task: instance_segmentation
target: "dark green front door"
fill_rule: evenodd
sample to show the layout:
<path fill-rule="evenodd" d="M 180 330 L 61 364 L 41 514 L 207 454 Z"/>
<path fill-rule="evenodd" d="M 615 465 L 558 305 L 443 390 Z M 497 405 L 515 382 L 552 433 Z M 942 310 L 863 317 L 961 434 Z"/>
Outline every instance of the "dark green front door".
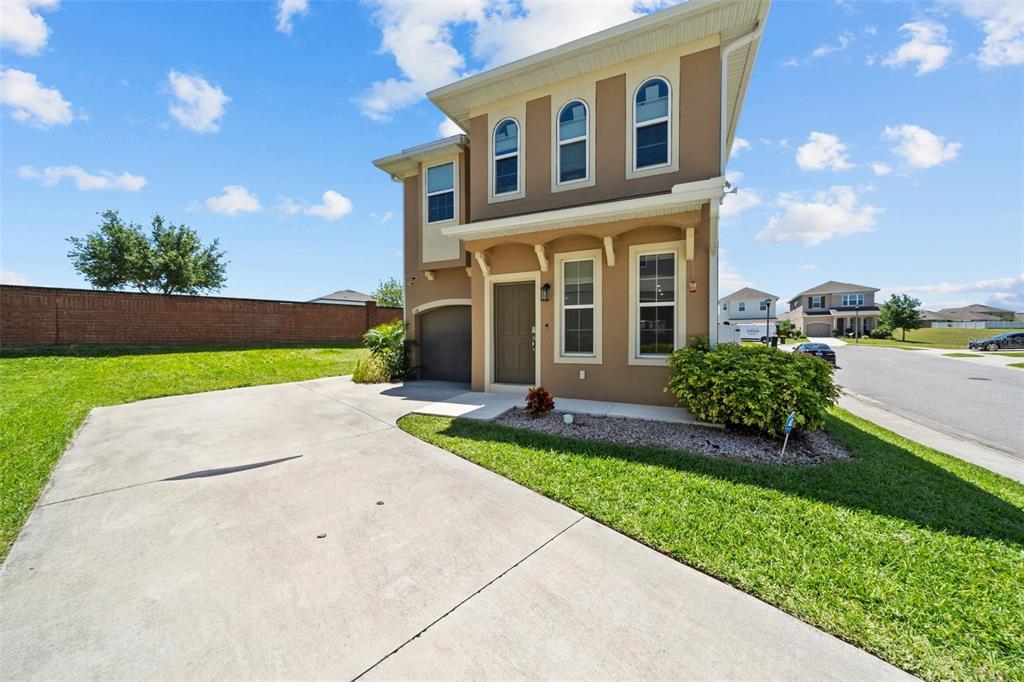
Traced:
<path fill-rule="evenodd" d="M 535 299 L 534 282 L 496 284 L 494 290 L 494 382 L 501 383 L 533 384 L 535 377 Z"/>

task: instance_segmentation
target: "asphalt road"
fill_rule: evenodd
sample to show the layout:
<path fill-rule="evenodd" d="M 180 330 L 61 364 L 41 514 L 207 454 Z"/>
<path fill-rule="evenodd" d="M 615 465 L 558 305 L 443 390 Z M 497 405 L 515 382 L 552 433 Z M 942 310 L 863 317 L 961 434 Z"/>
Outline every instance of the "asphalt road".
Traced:
<path fill-rule="evenodd" d="M 860 347 L 847 345 L 835 349 L 839 368 L 836 373 L 836 382 L 857 393 L 882 402 L 909 417 L 922 417 L 936 427 L 956 435 L 965 435 L 1010 452 L 1024 455 L 1024 371 L 1015 368 L 989 367 L 929 354 L 884 347 Z"/>

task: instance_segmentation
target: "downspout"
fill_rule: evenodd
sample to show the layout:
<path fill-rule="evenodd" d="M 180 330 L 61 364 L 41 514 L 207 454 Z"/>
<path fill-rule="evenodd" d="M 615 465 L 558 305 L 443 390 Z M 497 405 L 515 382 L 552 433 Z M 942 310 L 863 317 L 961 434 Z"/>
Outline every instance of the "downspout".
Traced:
<path fill-rule="evenodd" d="M 708 288 L 709 302 L 709 341 L 712 346 L 718 345 L 718 281 L 719 251 L 718 228 L 720 200 L 710 202 L 709 235 L 709 284 Z M 728 60 L 734 50 L 760 38 L 765 23 L 761 21 L 756 29 L 734 41 L 724 48 L 721 55 L 720 116 L 720 176 L 724 179 L 726 173 L 727 157 L 728 119 L 727 101 L 728 85 Z"/>

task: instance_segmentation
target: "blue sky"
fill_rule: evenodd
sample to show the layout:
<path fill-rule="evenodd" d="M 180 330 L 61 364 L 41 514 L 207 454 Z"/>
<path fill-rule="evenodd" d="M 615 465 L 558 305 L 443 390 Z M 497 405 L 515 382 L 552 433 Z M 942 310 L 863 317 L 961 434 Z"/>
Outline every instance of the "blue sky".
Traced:
<path fill-rule="evenodd" d="M 4 3 L 0 141 L 0 273 L 4 282 L 84 287 L 66 257 L 66 237 L 94 229 L 98 212 L 114 207 L 127 219 L 147 224 L 154 211 L 219 240 L 231 259 L 224 295 L 304 300 L 342 287 L 370 291 L 381 277 L 401 276 L 401 188 L 371 166 L 372 159 L 436 138 L 448 128 L 440 112 L 422 98 L 424 90 L 640 15 L 658 2 L 578 3 L 468 1 L 459 3 L 337 2 L 102 3 L 17 0 Z M 746 102 L 729 171 L 740 192 L 727 199 L 721 235 L 723 292 L 748 284 L 786 298 L 823 280 L 836 279 L 913 293 L 931 307 L 984 301 L 1024 311 L 1024 71 L 1024 10 L 1020 4 L 775 2 Z"/>

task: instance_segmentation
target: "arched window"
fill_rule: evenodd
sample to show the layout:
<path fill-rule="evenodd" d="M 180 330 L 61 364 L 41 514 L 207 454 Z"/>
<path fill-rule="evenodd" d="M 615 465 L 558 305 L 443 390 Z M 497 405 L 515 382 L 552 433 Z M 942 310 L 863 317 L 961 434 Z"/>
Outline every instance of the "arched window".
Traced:
<path fill-rule="evenodd" d="M 638 89 L 635 95 L 634 118 L 634 169 L 640 169 L 662 166 L 669 164 L 670 111 L 669 85 L 663 78 L 651 78 L 643 83 Z"/>
<path fill-rule="evenodd" d="M 499 122 L 494 130 L 493 148 L 494 164 L 494 194 L 498 195 L 519 192 L 519 125 L 514 119 L 508 118 Z"/>
<path fill-rule="evenodd" d="M 558 183 L 566 183 L 588 179 L 588 107 L 582 100 L 573 100 L 564 105 L 558 115 L 557 149 Z"/>

